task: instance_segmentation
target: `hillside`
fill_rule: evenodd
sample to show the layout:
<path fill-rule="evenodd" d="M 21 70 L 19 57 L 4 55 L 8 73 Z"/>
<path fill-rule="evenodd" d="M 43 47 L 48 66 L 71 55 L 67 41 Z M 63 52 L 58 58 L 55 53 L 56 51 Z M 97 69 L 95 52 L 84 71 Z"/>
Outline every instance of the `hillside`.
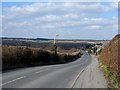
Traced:
<path fill-rule="evenodd" d="M 116 78 L 120 83 L 120 34 L 118 35 L 116 35 L 109 43 L 102 51 L 99 57 L 99 59 L 103 64 L 107 66 L 107 67 L 110 71 Z"/>

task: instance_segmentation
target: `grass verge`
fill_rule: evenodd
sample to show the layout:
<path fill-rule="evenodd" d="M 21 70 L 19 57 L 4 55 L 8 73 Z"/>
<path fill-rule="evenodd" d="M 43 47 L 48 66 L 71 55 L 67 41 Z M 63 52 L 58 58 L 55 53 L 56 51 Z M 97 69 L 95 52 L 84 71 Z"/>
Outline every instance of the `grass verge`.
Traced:
<path fill-rule="evenodd" d="M 120 83 L 118 83 L 118 81 L 115 75 L 110 71 L 108 67 L 99 61 L 99 66 L 102 70 L 108 82 L 108 88 L 111 88 L 116 90 L 120 90 Z"/>

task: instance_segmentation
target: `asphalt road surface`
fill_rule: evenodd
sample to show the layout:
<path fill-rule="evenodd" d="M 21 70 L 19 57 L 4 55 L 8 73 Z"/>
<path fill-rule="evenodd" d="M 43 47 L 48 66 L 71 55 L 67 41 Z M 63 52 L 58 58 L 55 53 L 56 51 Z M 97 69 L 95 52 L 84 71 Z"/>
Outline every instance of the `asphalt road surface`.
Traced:
<path fill-rule="evenodd" d="M 73 62 L 65 64 L 52 65 L 35 67 L 28 68 L 16 70 L 10 71 L 2 74 L 2 84 L 0 86 L 2 86 L 2 88 L 80 88 L 85 87 L 86 84 L 87 86 L 88 87 L 90 86 L 85 83 L 87 82 L 90 83 L 87 81 L 83 83 L 82 82 L 84 81 L 79 81 L 87 78 L 89 79 L 90 76 L 85 75 L 90 73 L 82 74 L 82 75 L 80 74 L 86 71 L 86 70 L 90 71 L 89 70 L 85 68 L 87 68 L 91 66 L 95 66 L 96 65 L 91 65 L 93 60 L 93 56 L 84 53 L 84 55 L 82 55 L 82 57 Z M 101 85 L 97 87 L 106 87 L 106 85 Z M 91 70 L 92 72 L 92 67 Z M 103 82 L 105 81 L 100 81 Z M 93 88 L 92 85 L 91 87 Z"/>

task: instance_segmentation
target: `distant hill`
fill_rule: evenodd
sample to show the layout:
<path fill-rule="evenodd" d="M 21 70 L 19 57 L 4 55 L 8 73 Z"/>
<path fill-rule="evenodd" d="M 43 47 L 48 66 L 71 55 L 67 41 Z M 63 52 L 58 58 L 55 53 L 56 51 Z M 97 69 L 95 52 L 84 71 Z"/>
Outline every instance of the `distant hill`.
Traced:
<path fill-rule="evenodd" d="M 53 40 L 53 39 L 41 38 L 36 38 L 36 40 Z"/>
<path fill-rule="evenodd" d="M 41 38 L 12 38 L 6 37 L 2 37 L 2 39 L 11 39 L 24 40 L 51 40 L 53 39 Z"/>
<path fill-rule="evenodd" d="M 2 37 L 2 45 L 13 46 L 25 46 L 37 48 L 50 49 L 51 45 L 53 44 L 53 40 L 52 39 L 38 38 L 34 39 L 28 38 L 8 38 L 4 37 L 3 39 Z M 66 50 L 73 48 L 79 49 L 84 48 L 86 48 L 92 46 L 92 44 L 91 43 L 87 43 L 90 41 L 85 41 L 85 42 L 81 40 L 73 41 L 75 40 L 57 40 L 56 42 L 58 47 L 62 48 L 63 49 L 68 49 Z"/>
<path fill-rule="evenodd" d="M 55 39 L 43 38 L 14 38 L 6 37 L 2 37 L 2 39 L 11 39 L 24 40 L 43 40 L 44 41 L 53 40 Z M 108 40 L 98 40 L 86 39 L 57 39 L 55 40 L 64 41 L 110 41 Z"/>

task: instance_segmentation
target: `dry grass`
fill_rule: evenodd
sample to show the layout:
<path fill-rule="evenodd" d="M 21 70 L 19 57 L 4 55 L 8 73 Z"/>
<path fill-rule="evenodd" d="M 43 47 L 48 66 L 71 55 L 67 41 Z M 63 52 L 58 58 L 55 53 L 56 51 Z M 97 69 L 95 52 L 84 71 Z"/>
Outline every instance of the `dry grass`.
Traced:
<path fill-rule="evenodd" d="M 99 59 L 110 71 L 116 78 L 120 84 L 120 35 L 116 35 L 110 42 L 102 51 L 99 57 Z"/>
<path fill-rule="evenodd" d="M 6 70 L 18 68 L 33 66 L 40 65 L 56 64 L 57 64 L 69 62 L 73 61 L 80 57 L 81 55 L 80 51 L 79 51 L 72 53 L 67 54 L 65 53 L 58 53 L 56 56 L 53 52 L 46 50 L 45 50 L 38 48 L 34 48 L 22 46 L 2 46 L 2 70 Z"/>

